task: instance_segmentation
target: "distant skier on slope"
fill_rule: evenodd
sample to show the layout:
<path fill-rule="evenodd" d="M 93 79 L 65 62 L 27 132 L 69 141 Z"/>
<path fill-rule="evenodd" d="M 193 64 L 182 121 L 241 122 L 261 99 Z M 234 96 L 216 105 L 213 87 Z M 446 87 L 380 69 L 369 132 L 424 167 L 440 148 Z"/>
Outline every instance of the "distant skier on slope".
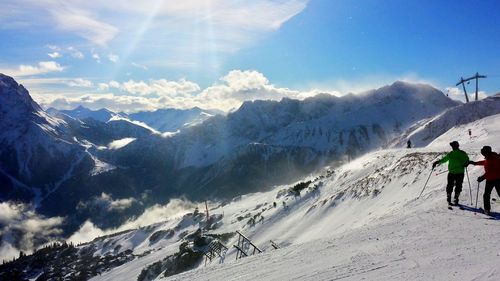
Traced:
<path fill-rule="evenodd" d="M 451 206 L 451 197 L 453 190 L 454 185 L 455 187 L 454 205 L 458 205 L 460 192 L 462 191 L 462 185 L 464 177 L 464 169 L 469 163 L 469 158 L 467 154 L 463 151 L 459 149 L 459 143 L 456 141 L 452 141 L 450 144 L 453 150 L 441 159 L 433 163 L 433 169 L 438 165 L 443 163 L 448 162 L 448 171 L 446 191 L 447 193 L 447 201 Z"/>
<path fill-rule="evenodd" d="M 485 158 L 485 160 L 475 162 L 470 160 L 469 164 L 478 165 L 483 165 L 486 173 L 481 176 L 477 178 L 478 182 L 481 182 L 486 179 L 486 183 L 485 190 L 483 196 L 484 211 L 486 215 L 490 215 L 491 206 L 490 201 L 490 196 L 494 187 L 496 190 L 498 195 L 500 196 L 500 157 L 497 153 L 493 152 L 490 146 L 485 146 L 481 149 L 481 153 Z"/>
<path fill-rule="evenodd" d="M 407 147 L 408 149 L 412 147 L 412 144 L 410 139 L 408 139 L 407 143 Z"/>

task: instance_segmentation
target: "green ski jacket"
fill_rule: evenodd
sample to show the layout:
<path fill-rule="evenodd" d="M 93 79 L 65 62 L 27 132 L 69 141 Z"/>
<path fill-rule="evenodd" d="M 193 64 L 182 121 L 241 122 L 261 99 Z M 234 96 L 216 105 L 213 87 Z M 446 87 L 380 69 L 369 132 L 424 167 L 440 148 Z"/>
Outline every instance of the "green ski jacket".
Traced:
<path fill-rule="evenodd" d="M 448 161 L 448 169 L 449 173 L 454 174 L 463 174 L 464 172 L 465 165 L 468 163 L 469 159 L 468 155 L 463 151 L 461 150 L 453 150 L 440 160 L 439 161 L 440 165 Z"/>

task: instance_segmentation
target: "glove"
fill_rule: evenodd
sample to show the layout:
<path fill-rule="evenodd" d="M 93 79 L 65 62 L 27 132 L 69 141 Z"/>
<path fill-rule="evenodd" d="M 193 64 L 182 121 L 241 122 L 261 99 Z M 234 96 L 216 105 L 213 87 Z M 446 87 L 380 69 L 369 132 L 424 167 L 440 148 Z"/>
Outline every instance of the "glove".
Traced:
<path fill-rule="evenodd" d="M 439 166 L 439 161 L 435 161 L 434 163 L 433 161 L 432 169 L 434 169 L 438 164 Z"/>
<path fill-rule="evenodd" d="M 478 180 L 476 181 L 481 182 L 485 180 L 485 177 L 483 176 L 481 176 L 476 179 Z"/>

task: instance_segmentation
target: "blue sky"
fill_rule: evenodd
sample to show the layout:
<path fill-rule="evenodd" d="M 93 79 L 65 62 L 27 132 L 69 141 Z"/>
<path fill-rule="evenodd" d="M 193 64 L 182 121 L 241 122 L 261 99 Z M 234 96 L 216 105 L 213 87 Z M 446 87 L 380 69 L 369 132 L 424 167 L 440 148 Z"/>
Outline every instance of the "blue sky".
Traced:
<path fill-rule="evenodd" d="M 81 104 L 93 108 L 107 107 L 112 109 L 130 111 L 163 107 L 185 108 L 195 106 L 228 110 L 237 107 L 244 100 L 260 99 L 303 98 L 321 92 L 341 94 L 366 90 L 401 80 L 429 83 L 455 97 L 461 97 L 461 90 L 454 86 L 461 76 L 472 76 L 476 71 L 489 76 L 480 82 L 480 90 L 492 94 L 500 91 L 500 2 L 492 0 L 476 1 L 387 0 L 383 1 L 311 0 L 256 0 L 252 1 L 192 0 L 177 1 L 161 0 L 145 0 L 138 3 L 114 0 L 105 1 L 5 0 L 0 15 L 0 72 L 13 76 L 27 86 L 35 99 L 44 105 L 68 108 Z"/>

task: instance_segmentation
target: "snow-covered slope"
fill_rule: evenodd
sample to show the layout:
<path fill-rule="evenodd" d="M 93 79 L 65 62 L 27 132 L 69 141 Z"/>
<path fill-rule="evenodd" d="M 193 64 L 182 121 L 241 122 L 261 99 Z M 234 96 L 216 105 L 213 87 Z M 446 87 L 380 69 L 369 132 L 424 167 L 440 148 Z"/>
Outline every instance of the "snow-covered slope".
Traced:
<path fill-rule="evenodd" d="M 441 145 L 453 139 L 462 140 L 462 148 L 469 153 L 472 159 L 480 159 L 479 149 L 486 143 L 499 150 L 496 144 L 500 138 L 500 115 L 495 115 L 467 125 L 482 133 L 476 139 L 468 140 L 460 128 L 454 128 L 426 148 L 407 150 L 387 150 L 371 153 L 333 171 L 331 176 L 319 177 L 310 184 L 318 188 L 303 193 L 300 197 L 277 197 L 277 191 L 246 196 L 239 201 L 223 207 L 219 211 L 225 214 L 224 222 L 230 225 L 237 215 L 261 213 L 265 220 L 252 227 L 240 223 L 240 230 L 252 239 L 255 244 L 264 249 L 265 253 L 233 262 L 235 249 L 230 250 L 225 263 L 212 265 L 172 277 L 165 280 L 253 280 L 257 278 L 266 280 L 498 280 L 500 248 L 494 245 L 500 232 L 500 221 L 477 214 L 471 204 L 469 187 L 466 181 L 461 199 L 465 209 L 447 210 L 444 189 L 447 174 L 433 173 L 421 198 L 417 198 L 430 172 L 430 164 L 449 148 Z M 481 167 L 469 167 L 469 173 L 475 198 L 477 185 L 474 179 L 483 172 Z M 270 238 L 284 248 L 273 251 L 269 242 Z M 495 216 L 500 220 L 500 205 L 495 204 Z M 277 208 L 265 208 L 272 202 L 278 202 Z M 268 203 L 258 208 L 253 206 Z M 282 202 L 286 202 L 286 208 L 282 207 Z"/>
<path fill-rule="evenodd" d="M 135 255 L 133 259 L 95 276 L 92 280 L 135 280 L 145 268 L 158 280 L 291 280 L 497 280 L 500 248 L 495 246 L 500 230 L 500 205 L 493 204 L 495 219 L 476 212 L 474 206 L 477 185 L 474 179 L 483 173 L 482 167 L 469 167 L 468 173 L 472 186 L 465 182 L 461 200 L 463 210 L 453 206 L 453 211 L 447 208 L 444 191 L 446 176 L 442 167 L 431 173 L 430 164 L 448 151 L 447 143 L 451 140 L 460 140 L 462 149 L 469 153 L 471 159 L 481 159 L 479 149 L 487 143 L 497 150 L 500 137 L 500 114 L 475 121 L 466 125 L 481 133 L 470 140 L 459 127 L 454 127 L 425 148 L 382 150 L 368 154 L 340 167 L 309 176 L 296 185 L 277 187 L 269 192 L 244 195 L 226 203 L 211 203 L 210 213 L 213 218 L 210 234 L 225 234 L 239 231 L 248 237 L 264 252 L 235 261 L 236 250 L 232 245 L 237 243 L 237 235 L 224 242 L 229 248 L 224 260 L 217 259 L 207 264 L 195 263 L 197 269 L 166 278 L 164 272 L 156 270 L 151 265 L 176 252 L 187 236 L 194 233 L 197 228 L 205 225 L 204 215 L 189 214 L 139 229 L 103 238 L 78 247 L 92 249 L 94 255 L 114 255 L 127 252 Z M 431 178 L 421 197 L 418 197 L 429 174 Z M 280 248 L 276 250 L 269 243 L 273 240 Z"/>
<path fill-rule="evenodd" d="M 408 139 L 411 139 L 413 146 L 422 147 L 430 143 L 436 138 L 440 136 L 451 128 L 460 125 L 460 128 L 464 129 L 467 133 L 469 128 L 462 126 L 473 121 L 492 115 L 500 113 L 500 94 L 498 94 L 479 101 L 475 101 L 451 108 L 440 114 L 434 117 L 420 121 L 406 131 L 402 136 L 395 139 L 389 147 L 403 147 Z M 474 131 L 471 131 L 472 134 L 478 134 Z"/>

